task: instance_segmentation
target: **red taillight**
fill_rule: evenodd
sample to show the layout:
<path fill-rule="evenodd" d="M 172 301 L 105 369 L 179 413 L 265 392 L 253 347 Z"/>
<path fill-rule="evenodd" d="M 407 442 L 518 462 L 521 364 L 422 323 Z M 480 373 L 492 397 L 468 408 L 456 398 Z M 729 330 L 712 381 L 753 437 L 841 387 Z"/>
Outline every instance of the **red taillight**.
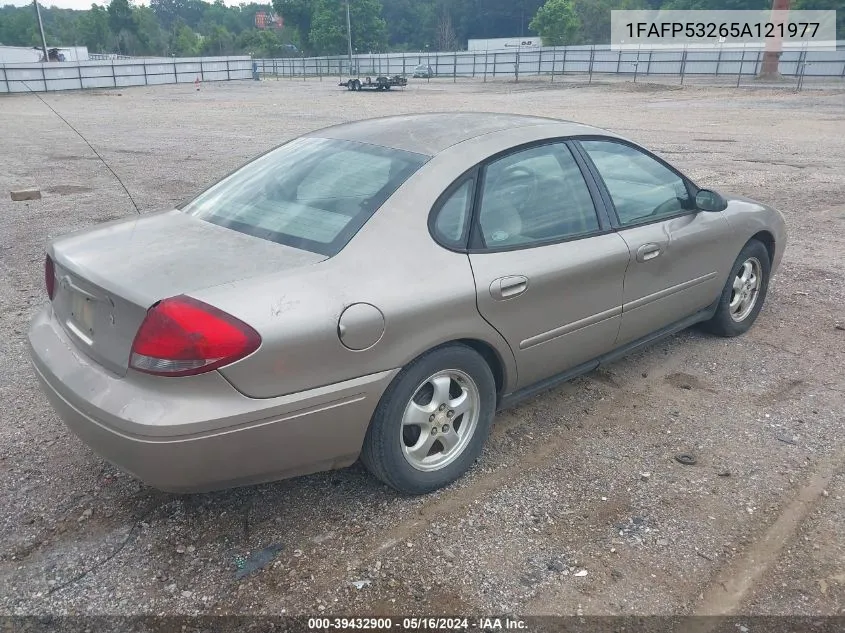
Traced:
<path fill-rule="evenodd" d="M 47 293 L 50 300 L 53 299 L 55 292 L 55 270 L 53 261 L 48 254 L 45 259 L 45 284 Z"/>
<path fill-rule="evenodd" d="M 162 301 L 150 308 L 134 340 L 129 365 L 139 371 L 160 376 L 182 376 L 195 375 L 213 370 L 241 359 L 255 351 L 261 344 L 260 335 L 251 327 L 227 313 L 198 300 L 185 296 L 177 296 Z"/>

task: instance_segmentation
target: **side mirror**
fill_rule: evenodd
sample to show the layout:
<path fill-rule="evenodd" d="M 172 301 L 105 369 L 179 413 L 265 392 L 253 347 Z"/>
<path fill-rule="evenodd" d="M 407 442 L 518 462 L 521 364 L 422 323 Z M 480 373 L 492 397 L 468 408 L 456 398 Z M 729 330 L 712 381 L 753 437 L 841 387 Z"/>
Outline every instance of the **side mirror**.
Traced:
<path fill-rule="evenodd" d="M 695 197 L 695 204 L 697 209 L 706 212 L 717 212 L 725 210 L 727 207 L 727 201 L 718 193 L 714 191 L 705 189 L 700 189 Z"/>

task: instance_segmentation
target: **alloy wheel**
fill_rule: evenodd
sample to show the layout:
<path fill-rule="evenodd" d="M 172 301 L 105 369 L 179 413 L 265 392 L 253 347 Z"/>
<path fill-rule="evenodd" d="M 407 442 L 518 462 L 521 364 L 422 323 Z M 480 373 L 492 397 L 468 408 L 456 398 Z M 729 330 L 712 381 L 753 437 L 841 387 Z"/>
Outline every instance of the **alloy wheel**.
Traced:
<path fill-rule="evenodd" d="M 731 298 L 729 305 L 730 317 L 736 322 L 740 322 L 746 319 L 752 312 L 757 302 L 762 284 L 762 266 L 757 258 L 751 257 L 741 265 L 733 282 Z"/>
<path fill-rule="evenodd" d="M 457 368 L 437 372 L 421 383 L 417 388 L 403 415 L 400 441 L 404 457 L 413 468 L 422 471 L 432 471 L 444 468 L 460 456 L 470 442 L 478 425 L 480 409 L 480 397 L 478 387 L 469 375 Z"/>

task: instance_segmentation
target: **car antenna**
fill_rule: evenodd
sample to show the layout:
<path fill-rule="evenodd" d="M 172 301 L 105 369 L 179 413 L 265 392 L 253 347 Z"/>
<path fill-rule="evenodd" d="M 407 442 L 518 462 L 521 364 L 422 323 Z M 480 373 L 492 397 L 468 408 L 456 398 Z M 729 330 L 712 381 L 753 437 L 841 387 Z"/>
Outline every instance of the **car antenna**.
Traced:
<path fill-rule="evenodd" d="M 75 127 L 69 122 L 35 91 L 28 85 L 26 81 L 21 81 L 30 91 L 34 95 L 62 121 L 81 138 L 114 177 L 118 181 L 133 205 L 137 213 L 141 216 L 141 212 L 133 197 L 123 182 L 120 178 L 99 153 Z"/>

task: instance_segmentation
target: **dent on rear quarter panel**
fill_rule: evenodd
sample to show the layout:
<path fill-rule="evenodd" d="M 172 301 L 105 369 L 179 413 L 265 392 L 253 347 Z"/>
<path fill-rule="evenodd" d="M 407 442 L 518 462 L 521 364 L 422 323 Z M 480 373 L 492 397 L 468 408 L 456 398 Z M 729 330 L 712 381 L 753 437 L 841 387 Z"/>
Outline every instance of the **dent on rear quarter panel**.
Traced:
<path fill-rule="evenodd" d="M 458 145 L 432 159 L 391 197 L 339 254 L 327 260 L 291 271 L 198 291 L 193 296 L 225 310 L 258 330 L 263 344 L 252 356 L 219 370 L 239 391 L 253 398 L 266 398 L 289 394 L 402 367 L 430 349 L 448 341 L 476 339 L 493 348 L 502 360 L 503 392 L 513 390 L 518 375 L 513 353 L 504 338 L 477 313 L 475 281 L 466 255 L 437 246 L 428 231 L 428 214 L 440 193 L 464 171 L 487 156 L 519 143 L 549 136 L 547 126 L 537 126 L 528 131 L 510 130 Z M 359 303 L 374 305 L 384 316 L 384 334 L 375 345 L 360 351 L 349 350 L 341 342 L 338 329 L 340 315 L 348 306 Z"/>
<path fill-rule="evenodd" d="M 219 370 L 241 393 L 256 398 L 266 398 L 294 393 L 402 367 L 424 352 L 444 342 L 465 338 L 479 339 L 488 343 L 502 355 L 502 349 L 511 354 L 505 343 L 490 336 L 490 327 L 481 320 L 476 309 L 474 283 L 466 255 L 435 248 L 440 250 L 429 255 L 433 267 L 408 265 L 385 266 L 380 262 L 344 252 L 321 264 L 305 268 L 294 274 L 269 276 L 194 293 L 197 298 L 217 306 L 250 324 L 262 336 L 262 345 L 253 355 Z M 347 348 L 341 341 L 339 322 L 345 308 L 356 304 L 369 304 L 384 314 L 384 331 L 374 344 L 360 351 Z M 381 250 L 394 261 L 400 258 L 402 246 L 387 246 Z"/>

